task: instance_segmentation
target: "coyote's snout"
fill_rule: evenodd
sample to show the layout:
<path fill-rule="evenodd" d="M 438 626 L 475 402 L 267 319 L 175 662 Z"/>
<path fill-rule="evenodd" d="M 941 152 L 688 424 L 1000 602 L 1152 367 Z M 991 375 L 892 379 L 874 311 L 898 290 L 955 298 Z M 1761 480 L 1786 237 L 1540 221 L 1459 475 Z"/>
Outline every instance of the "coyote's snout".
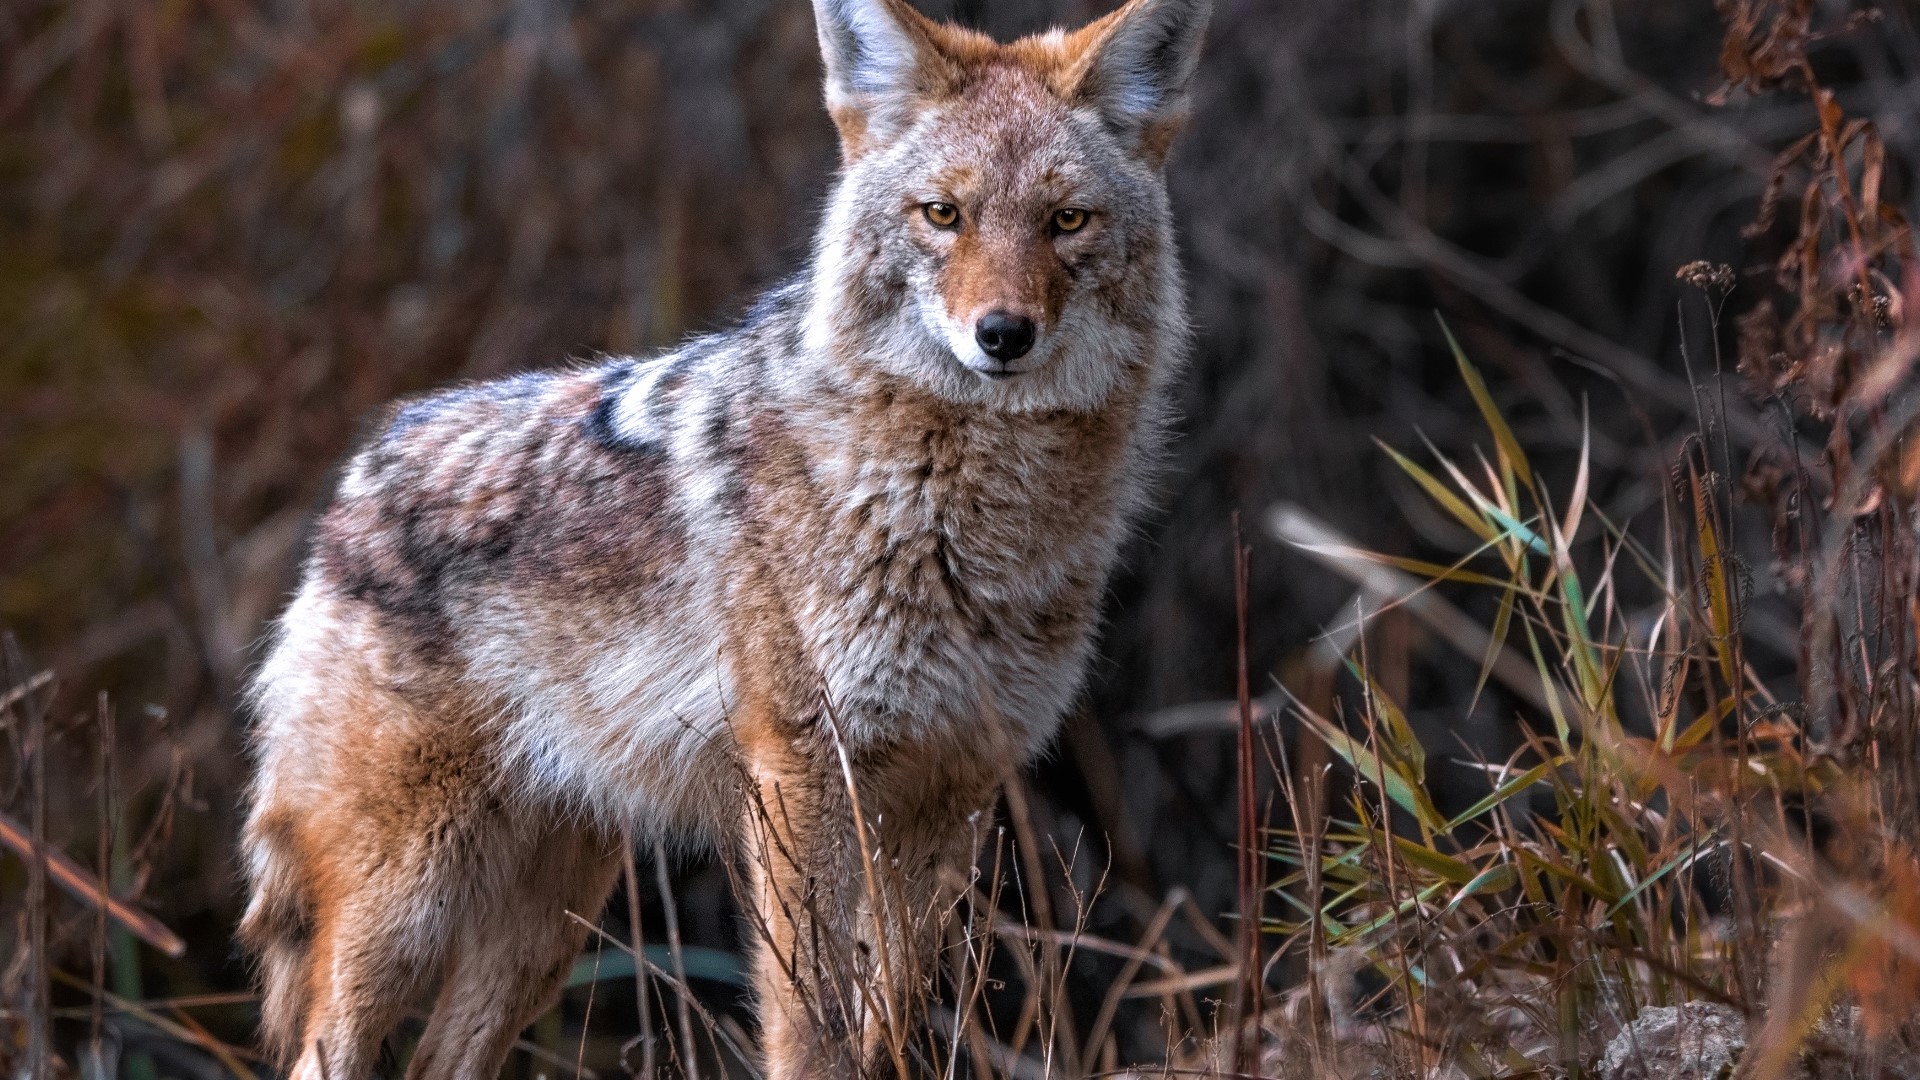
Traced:
<path fill-rule="evenodd" d="M 599 910 L 631 831 L 720 843 L 743 872 L 769 1074 L 777 1078 L 847 1075 L 875 1065 L 884 1026 L 911 1017 L 955 871 L 967 865 L 1002 781 L 1049 741 L 1082 676 L 1105 577 L 1148 485 L 1187 331 L 1161 165 L 1183 116 L 1209 0 L 1137 0 L 1087 27 L 1003 44 L 923 17 L 900 0 L 815 0 L 830 107 L 845 159 L 810 265 L 734 327 L 668 353 L 461 387 L 400 405 L 350 463 L 317 527 L 306 573 L 253 687 L 259 768 L 245 840 L 252 897 L 241 931 L 261 966 L 266 1034 L 302 1080 L 357 1080 L 370 1074 L 385 1034 L 421 995 L 438 994 L 410 1076 L 493 1076 L 515 1038 L 555 995 L 583 936 L 567 913 Z"/>

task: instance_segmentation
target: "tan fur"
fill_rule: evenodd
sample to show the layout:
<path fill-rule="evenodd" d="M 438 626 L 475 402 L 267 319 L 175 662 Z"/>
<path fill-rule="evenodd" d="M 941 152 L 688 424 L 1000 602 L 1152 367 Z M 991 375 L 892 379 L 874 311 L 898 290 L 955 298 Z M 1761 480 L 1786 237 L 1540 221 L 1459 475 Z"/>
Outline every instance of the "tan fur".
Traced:
<path fill-rule="evenodd" d="M 950 883 L 973 857 L 1002 783 L 1051 739 L 1086 667 L 1104 581 L 1148 491 L 1187 334 L 1160 162 L 1184 106 L 1206 0 L 1139 0 L 1089 27 L 1004 45 L 924 18 L 899 0 L 815 0 L 846 163 L 807 271 L 767 296 L 742 325 L 647 362 L 627 359 L 454 389 L 398 406 L 352 462 L 317 528 L 305 577 L 253 687 L 259 767 L 244 842 L 253 897 L 239 932 L 261 969 L 264 1038 L 299 1080 L 357 1080 L 372 1073 L 382 1041 L 408 1006 L 433 998 L 432 1019 L 407 1071 L 416 1078 L 493 1076 L 519 1031 L 553 1000 L 592 919 L 609 893 L 625 834 L 719 844 L 739 871 L 749 914 L 768 1074 L 775 1080 L 892 1072 L 931 977 Z M 989 309 L 1027 315 L 1039 326 L 1032 353 L 1002 364 L 976 349 L 971 326 Z M 955 229 L 930 226 L 921 210 L 932 199 L 961 208 Z M 1068 236 L 1048 225 L 1063 206 L 1089 211 L 1089 225 Z"/>
<path fill-rule="evenodd" d="M 989 311 L 997 310 L 1034 320 L 1045 329 L 1057 325 L 1071 281 L 1044 234 L 1029 233 L 998 237 L 982 236 L 976 231 L 965 234 L 956 242 L 941 284 L 949 315 L 958 321 L 970 324 Z"/>

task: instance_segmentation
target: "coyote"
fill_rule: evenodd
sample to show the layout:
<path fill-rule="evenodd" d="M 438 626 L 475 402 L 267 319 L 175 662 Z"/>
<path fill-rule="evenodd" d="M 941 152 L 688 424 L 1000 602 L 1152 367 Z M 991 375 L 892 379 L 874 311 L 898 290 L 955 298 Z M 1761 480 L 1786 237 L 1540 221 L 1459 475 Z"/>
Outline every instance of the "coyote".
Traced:
<path fill-rule="evenodd" d="M 720 845 L 741 874 L 768 1075 L 777 1079 L 891 1072 L 902 1059 L 897 1036 L 932 977 L 942 921 L 1007 778 L 1046 746 L 1079 688 L 1109 568 L 1148 495 L 1189 333 L 1162 166 L 1183 117 L 1211 0 L 1136 0 L 1088 26 L 1002 43 L 923 16 L 902 0 L 814 0 L 828 106 L 841 138 L 842 166 L 810 262 L 731 327 L 649 360 L 625 358 L 460 387 L 396 405 L 346 467 L 251 692 L 257 770 L 243 844 L 252 897 L 239 931 L 261 973 L 265 1037 L 301 1080 L 362 1080 L 403 1011 L 437 986 L 431 1017 L 407 1071 L 414 1077 L 489 1077 L 560 987 L 601 907 L 632 836 Z"/>

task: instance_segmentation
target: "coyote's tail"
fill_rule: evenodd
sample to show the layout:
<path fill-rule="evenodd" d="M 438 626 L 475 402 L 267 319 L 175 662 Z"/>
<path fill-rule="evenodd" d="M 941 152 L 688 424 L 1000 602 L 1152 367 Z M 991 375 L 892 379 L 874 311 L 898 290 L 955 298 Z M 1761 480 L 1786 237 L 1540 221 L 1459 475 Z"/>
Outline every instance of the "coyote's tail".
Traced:
<path fill-rule="evenodd" d="M 285 819 L 256 807 L 243 838 L 251 896 L 238 930 L 239 939 L 253 958 L 261 994 L 261 1039 L 267 1051 L 285 1066 L 297 1057 L 302 1026 L 309 1003 L 309 959 L 312 941 L 312 910 L 291 833 Z"/>

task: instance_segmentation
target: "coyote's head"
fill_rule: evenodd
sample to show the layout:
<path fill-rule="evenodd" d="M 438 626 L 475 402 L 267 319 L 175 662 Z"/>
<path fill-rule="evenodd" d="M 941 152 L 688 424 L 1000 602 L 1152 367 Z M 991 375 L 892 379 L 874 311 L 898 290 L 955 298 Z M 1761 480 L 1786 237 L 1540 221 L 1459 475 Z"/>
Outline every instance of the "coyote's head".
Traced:
<path fill-rule="evenodd" d="M 1182 120 L 1211 0 L 1136 0 L 1078 31 L 1053 31 L 1001 45 L 975 32 L 931 21 L 901 0 L 813 0 L 826 70 L 826 100 L 841 137 L 845 167 L 820 234 L 809 343 L 847 361 L 911 380 L 950 400 L 1018 410 L 1096 407 L 1122 386 L 1140 386 L 1154 375 L 1144 367 L 1178 353 L 1186 329 L 1162 166 Z"/>

